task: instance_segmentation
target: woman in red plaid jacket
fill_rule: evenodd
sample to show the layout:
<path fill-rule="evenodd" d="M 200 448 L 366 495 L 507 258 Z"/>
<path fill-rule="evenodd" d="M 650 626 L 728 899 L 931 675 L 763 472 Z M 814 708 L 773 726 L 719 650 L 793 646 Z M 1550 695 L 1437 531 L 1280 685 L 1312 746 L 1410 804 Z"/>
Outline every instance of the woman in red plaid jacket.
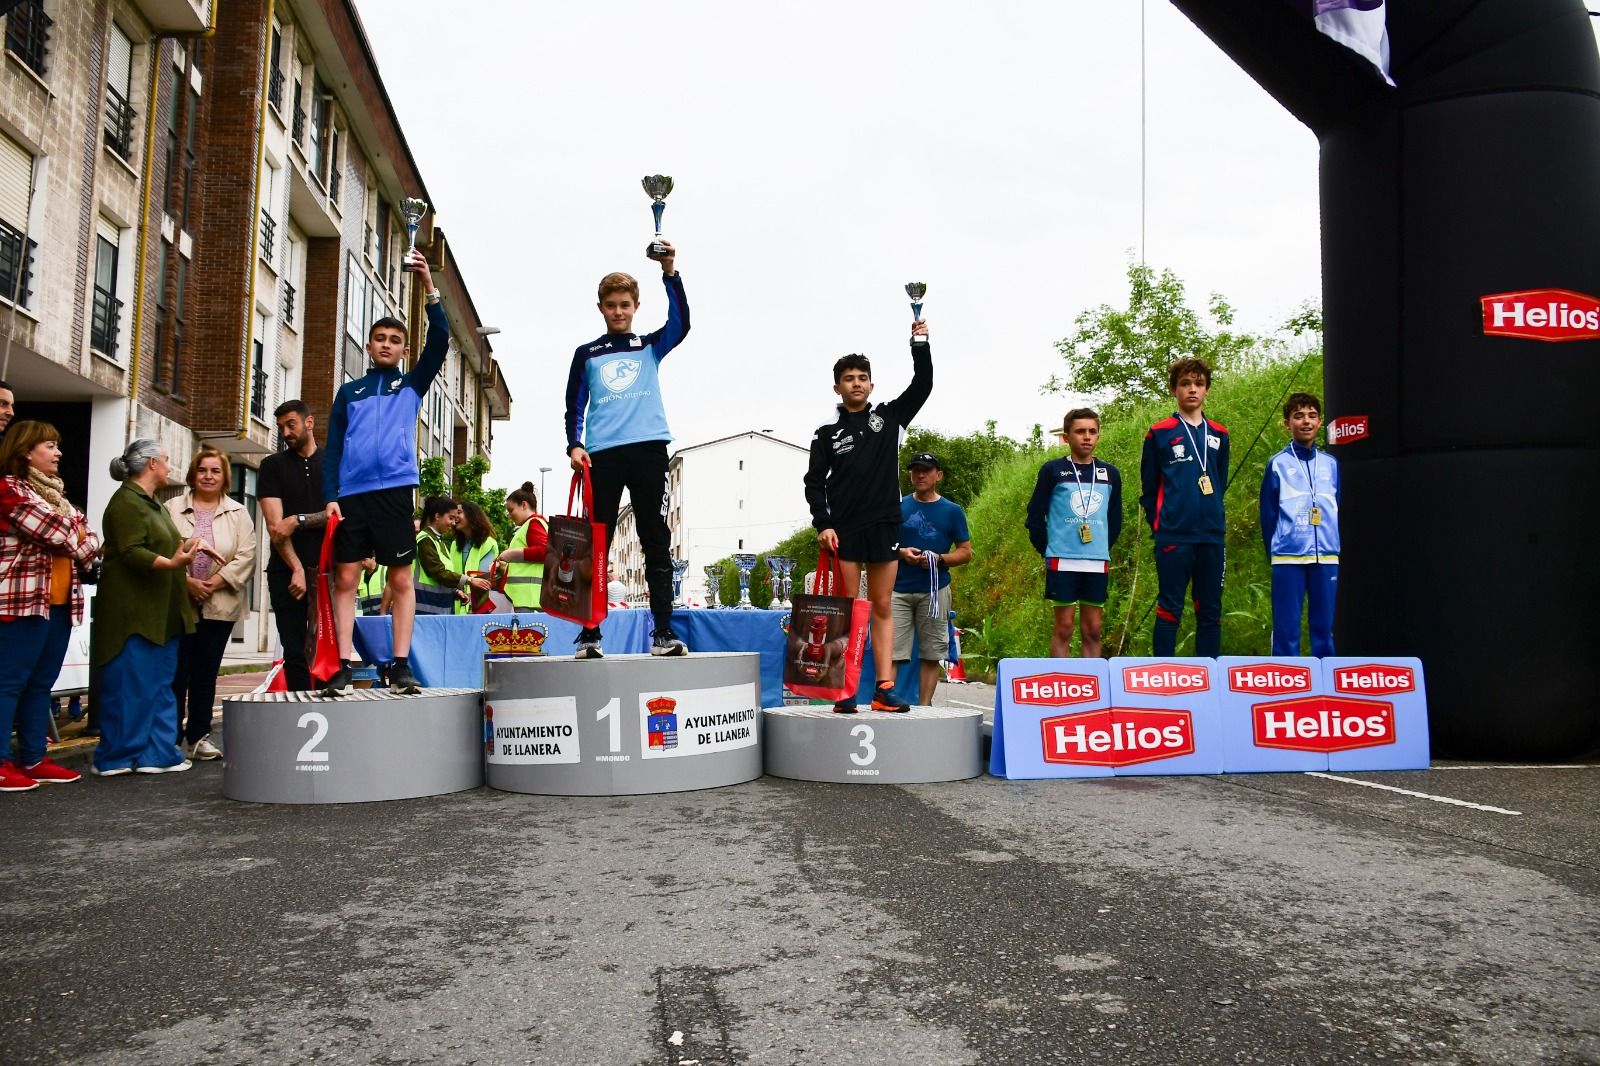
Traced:
<path fill-rule="evenodd" d="M 42 783 L 74 782 L 81 776 L 45 757 L 52 685 L 59 674 L 73 626 L 82 620 L 84 605 L 81 574 L 92 565 L 102 545 L 83 515 L 64 496 L 59 472 L 60 436 L 53 426 L 36 420 L 12 423 L 0 444 L 0 605 L 0 714 L 16 726 L 18 760 L 0 760 L 0 792 L 30 791 Z"/>

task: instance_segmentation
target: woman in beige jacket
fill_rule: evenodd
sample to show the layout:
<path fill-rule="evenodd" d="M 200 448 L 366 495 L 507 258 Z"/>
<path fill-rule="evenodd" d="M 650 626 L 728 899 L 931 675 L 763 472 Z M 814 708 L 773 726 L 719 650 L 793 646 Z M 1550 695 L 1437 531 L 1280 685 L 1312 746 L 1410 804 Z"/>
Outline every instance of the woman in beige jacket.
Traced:
<path fill-rule="evenodd" d="M 245 616 L 248 606 L 248 586 L 255 576 L 255 531 L 247 509 L 227 495 L 231 482 L 231 465 L 225 453 L 207 445 L 198 451 L 189 465 L 186 481 L 189 490 L 165 503 L 182 538 L 197 538 L 213 546 L 220 561 L 200 553 L 190 564 L 187 577 L 188 591 L 196 611 L 196 632 L 183 637 L 173 687 L 177 702 L 180 731 L 179 742 L 190 759 L 211 761 L 222 754 L 209 738 L 218 673 L 234 625 Z"/>

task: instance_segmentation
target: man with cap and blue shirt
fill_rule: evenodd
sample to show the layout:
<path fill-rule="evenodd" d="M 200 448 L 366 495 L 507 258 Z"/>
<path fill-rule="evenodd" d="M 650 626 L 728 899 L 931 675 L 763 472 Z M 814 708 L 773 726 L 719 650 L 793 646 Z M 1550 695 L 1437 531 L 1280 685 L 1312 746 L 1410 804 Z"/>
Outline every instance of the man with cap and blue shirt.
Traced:
<path fill-rule="evenodd" d="M 949 651 L 950 569 L 970 561 L 974 553 L 964 508 L 937 492 L 945 474 L 936 454 L 924 451 L 913 455 L 906 466 L 914 491 L 901 499 L 897 579 L 890 599 L 895 631 L 893 657 L 897 669 L 911 659 L 913 631 L 916 636 L 920 666 L 919 705 L 930 705 L 939 677 L 940 665 Z"/>

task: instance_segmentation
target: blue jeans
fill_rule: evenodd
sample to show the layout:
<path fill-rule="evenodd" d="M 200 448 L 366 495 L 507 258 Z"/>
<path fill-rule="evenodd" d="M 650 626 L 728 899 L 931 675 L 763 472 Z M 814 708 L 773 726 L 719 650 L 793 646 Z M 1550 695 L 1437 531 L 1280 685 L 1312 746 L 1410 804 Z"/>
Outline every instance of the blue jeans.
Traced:
<path fill-rule="evenodd" d="M 99 691 L 101 739 L 94 756 L 94 766 L 102 772 L 136 765 L 164 767 L 182 763 L 185 758 L 175 744 L 177 733 L 177 712 L 173 686 L 180 638 L 176 636 L 159 646 L 139 635 L 130 635 L 117 655 L 103 667 Z"/>
<path fill-rule="evenodd" d="M 60 671 L 71 634 L 71 606 L 51 606 L 49 618 L 33 616 L 0 623 L 0 712 L 15 730 L 18 743 L 18 766 L 32 766 L 46 755 L 51 708 L 51 688 Z"/>
<path fill-rule="evenodd" d="M 1304 564 L 1275 564 L 1271 566 L 1271 591 L 1273 610 L 1272 654 L 1278 657 L 1291 657 L 1300 655 L 1301 602 L 1308 602 L 1311 656 L 1328 657 L 1335 655 L 1332 633 L 1338 565 L 1329 563 Z"/>

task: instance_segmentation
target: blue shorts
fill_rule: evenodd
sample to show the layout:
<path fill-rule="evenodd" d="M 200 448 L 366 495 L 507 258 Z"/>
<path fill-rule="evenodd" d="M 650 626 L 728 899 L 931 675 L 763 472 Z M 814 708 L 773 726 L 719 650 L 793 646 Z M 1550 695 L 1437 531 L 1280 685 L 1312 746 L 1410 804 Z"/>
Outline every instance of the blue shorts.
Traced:
<path fill-rule="evenodd" d="M 1083 572 L 1047 570 L 1045 577 L 1045 598 L 1060 606 L 1072 606 L 1077 605 L 1103 607 L 1108 597 L 1109 574 L 1105 572 Z"/>

